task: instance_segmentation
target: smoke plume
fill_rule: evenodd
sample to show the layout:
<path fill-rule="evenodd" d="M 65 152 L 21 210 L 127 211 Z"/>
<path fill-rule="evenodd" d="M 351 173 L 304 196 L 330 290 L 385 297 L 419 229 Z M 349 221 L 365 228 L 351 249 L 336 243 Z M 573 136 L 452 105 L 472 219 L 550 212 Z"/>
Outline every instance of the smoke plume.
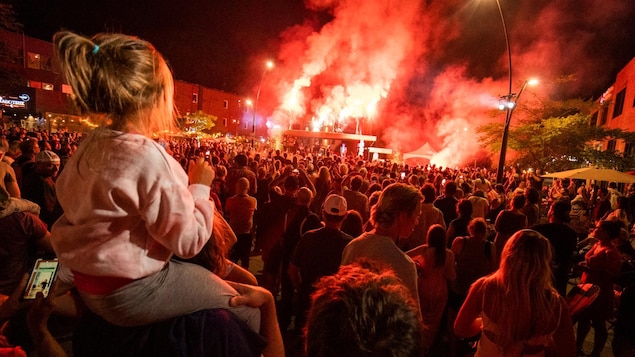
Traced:
<path fill-rule="evenodd" d="M 261 103 L 274 127 L 332 131 L 341 128 L 380 136 L 380 143 L 399 152 L 407 152 L 429 143 L 436 152 L 432 162 L 442 166 L 455 166 L 467 163 L 482 149 L 475 128 L 492 121 L 503 122 L 505 114 L 491 115 L 500 97 L 508 93 L 508 60 L 501 20 L 494 0 L 415 1 L 411 0 L 306 0 L 306 7 L 316 12 L 328 12 L 332 19 L 323 25 L 311 20 L 287 29 L 281 36 L 282 41 L 275 71 L 270 71 L 262 89 L 268 93 Z M 517 92 L 527 78 L 538 77 L 542 81 L 539 87 L 527 89 L 520 104 L 529 105 L 538 98 L 560 98 L 598 95 L 590 92 L 611 80 L 615 68 L 606 68 L 612 52 L 602 50 L 616 34 L 599 30 L 611 29 L 631 12 L 625 2 L 596 0 L 530 1 L 515 2 L 500 0 L 509 33 L 513 66 L 512 92 Z M 516 111 L 514 116 L 521 116 L 523 111 Z"/>

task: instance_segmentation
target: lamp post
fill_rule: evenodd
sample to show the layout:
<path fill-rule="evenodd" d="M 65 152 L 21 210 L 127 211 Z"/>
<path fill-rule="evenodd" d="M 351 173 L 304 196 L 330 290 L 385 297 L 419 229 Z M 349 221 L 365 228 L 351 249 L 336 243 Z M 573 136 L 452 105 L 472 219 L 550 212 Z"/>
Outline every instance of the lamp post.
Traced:
<path fill-rule="evenodd" d="M 499 165 L 497 173 L 497 183 L 502 183 L 507 144 L 508 140 L 508 133 L 511 120 L 513 113 L 522 94 L 527 86 L 528 85 L 534 85 L 538 83 L 538 79 L 527 79 L 524 83 L 517 95 L 511 92 L 507 95 L 502 97 L 498 108 L 506 111 L 506 119 L 502 138 Z"/>
<path fill-rule="evenodd" d="M 255 145 L 256 129 L 256 113 L 260 94 L 262 85 L 263 82 L 267 72 L 274 66 L 272 61 L 267 61 L 266 64 L 265 68 L 262 75 L 261 80 L 259 84 L 255 101 L 253 108 L 252 134 L 252 147 L 256 146 Z"/>
<path fill-rule="evenodd" d="M 255 114 L 253 106 L 253 101 L 250 99 L 246 99 L 245 104 L 252 109 L 252 120 L 254 116 L 255 118 Z M 245 123 L 245 129 L 247 129 L 247 123 Z M 249 114 L 248 111 L 247 114 Z"/>
<path fill-rule="evenodd" d="M 499 0 L 495 0 L 498 8 L 503 28 L 506 44 L 508 60 L 509 76 L 509 82 L 508 93 L 506 97 L 508 105 L 506 107 L 506 116 L 501 145 L 500 154 L 497 172 L 496 181 L 498 183 L 502 183 L 504 173 L 504 169 L 507 146 L 509 129 L 513 108 L 509 108 L 509 103 L 512 103 L 514 94 L 512 92 L 512 61 L 509 37 L 503 12 Z"/>

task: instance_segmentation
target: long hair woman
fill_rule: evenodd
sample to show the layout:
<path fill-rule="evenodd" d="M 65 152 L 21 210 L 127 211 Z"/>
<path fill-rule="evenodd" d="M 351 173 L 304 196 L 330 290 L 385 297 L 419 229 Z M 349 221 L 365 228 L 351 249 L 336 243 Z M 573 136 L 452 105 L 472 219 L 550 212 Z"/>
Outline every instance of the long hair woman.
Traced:
<path fill-rule="evenodd" d="M 320 215 L 322 210 L 322 205 L 331 188 L 331 174 L 327 166 L 321 166 L 318 171 L 318 175 L 315 180 L 315 184 L 314 184 L 316 192 L 311 205 L 311 210 L 316 214 Z"/>
<path fill-rule="evenodd" d="M 426 239 L 427 243 L 406 252 L 417 265 L 419 302 L 425 328 L 423 333 L 425 348 L 431 347 L 438 333 L 440 324 L 448 301 L 448 283 L 454 280 L 456 276 L 454 253 L 446 247 L 446 232 L 443 226 L 434 223 L 428 230 Z"/>
<path fill-rule="evenodd" d="M 572 323 L 566 303 L 554 288 L 552 281 L 551 263 L 552 253 L 550 243 L 544 236 L 532 230 L 524 229 L 512 235 L 505 245 L 499 270 L 489 276 L 477 280 L 471 287 L 466 300 L 459 312 L 454 324 L 455 334 L 466 337 L 477 335 L 480 331 L 481 335 L 475 356 L 544 356 L 553 351 L 555 356 L 575 356 L 575 342 Z"/>

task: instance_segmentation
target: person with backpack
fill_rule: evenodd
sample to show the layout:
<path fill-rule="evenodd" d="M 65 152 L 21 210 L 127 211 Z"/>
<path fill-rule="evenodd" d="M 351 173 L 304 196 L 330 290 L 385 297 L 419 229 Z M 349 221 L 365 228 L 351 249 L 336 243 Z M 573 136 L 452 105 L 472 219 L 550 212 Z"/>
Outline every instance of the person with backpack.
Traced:
<path fill-rule="evenodd" d="M 451 327 L 457 314 L 464 302 L 471 285 L 477 280 L 497 270 L 498 264 L 495 245 L 487 239 L 487 224 L 484 219 L 479 217 L 471 220 L 468 226 L 469 236 L 461 237 L 457 237 L 452 244 L 451 249 L 454 254 L 456 263 L 456 276 L 455 280 L 451 282 L 448 300 L 448 322 Z M 456 352 L 469 352 L 473 350 L 473 345 L 478 339 L 459 339 L 455 337 L 453 332 L 450 328 L 450 342 L 451 348 Z"/>
<path fill-rule="evenodd" d="M 496 270 L 498 265 L 495 245 L 486 239 L 487 233 L 487 225 L 483 218 L 479 217 L 471 220 L 468 226 L 469 236 L 461 237 L 456 238 L 452 244 L 451 249 L 455 256 L 457 277 L 451 285 L 451 292 L 450 305 L 458 311 L 464 300 L 471 284 L 479 278 L 489 274 Z"/>

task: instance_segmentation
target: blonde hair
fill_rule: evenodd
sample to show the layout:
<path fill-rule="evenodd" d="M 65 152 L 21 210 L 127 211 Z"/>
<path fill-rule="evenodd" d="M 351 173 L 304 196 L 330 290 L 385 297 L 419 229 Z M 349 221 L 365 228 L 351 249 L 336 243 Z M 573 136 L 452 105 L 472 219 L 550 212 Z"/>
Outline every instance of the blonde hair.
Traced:
<path fill-rule="evenodd" d="M 140 133 L 149 137 L 154 133 L 169 131 L 173 128 L 176 113 L 174 105 L 174 86 L 172 74 L 165 60 L 152 44 L 136 37 L 119 34 L 98 34 L 90 38 L 66 31 L 60 31 L 53 36 L 53 42 L 56 54 L 61 66 L 62 72 L 72 89 L 72 100 L 81 114 L 89 115 L 103 127 L 119 131 Z"/>
<path fill-rule="evenodd" d="M 504 246 L 499 270 L 484 279 L 486 288 L 485 293 L 493 308 L 489 316 L 499 327 L 497 335 L 497 345 L 504 351 L 508 351 L 519 343 L 528 340 L 531 336 L 540 335 L 543 329 L 554 325 L 558 318 L 557 304 L 560 298 L 553 285 L 551 266 L 552 252 L 550 242 L 538 232 L 529 229 L 525 229 L 515 233 Z"/>
<path fill-rule="evenodd" d="M 298 191 L 297 196 L 297 201 L 299 205 L 301 205 L 305 206 L 310 204 L 313 198 L 313 194 L 311 190 L 309 188 L 305 187 L 301 187 Z"/>
<path fill-rule="evenodd" d="M 395 183 L 386 187 L 380 194 L 378 202 L 371 209 L 371 214 L 370 221 L 375 228 L 380 226 L 389 227 L 398 217 L 400 213 L 414 214 L 419 204 L 423 200 L 423 196 L 415 187 L 401 183 Z"/>

